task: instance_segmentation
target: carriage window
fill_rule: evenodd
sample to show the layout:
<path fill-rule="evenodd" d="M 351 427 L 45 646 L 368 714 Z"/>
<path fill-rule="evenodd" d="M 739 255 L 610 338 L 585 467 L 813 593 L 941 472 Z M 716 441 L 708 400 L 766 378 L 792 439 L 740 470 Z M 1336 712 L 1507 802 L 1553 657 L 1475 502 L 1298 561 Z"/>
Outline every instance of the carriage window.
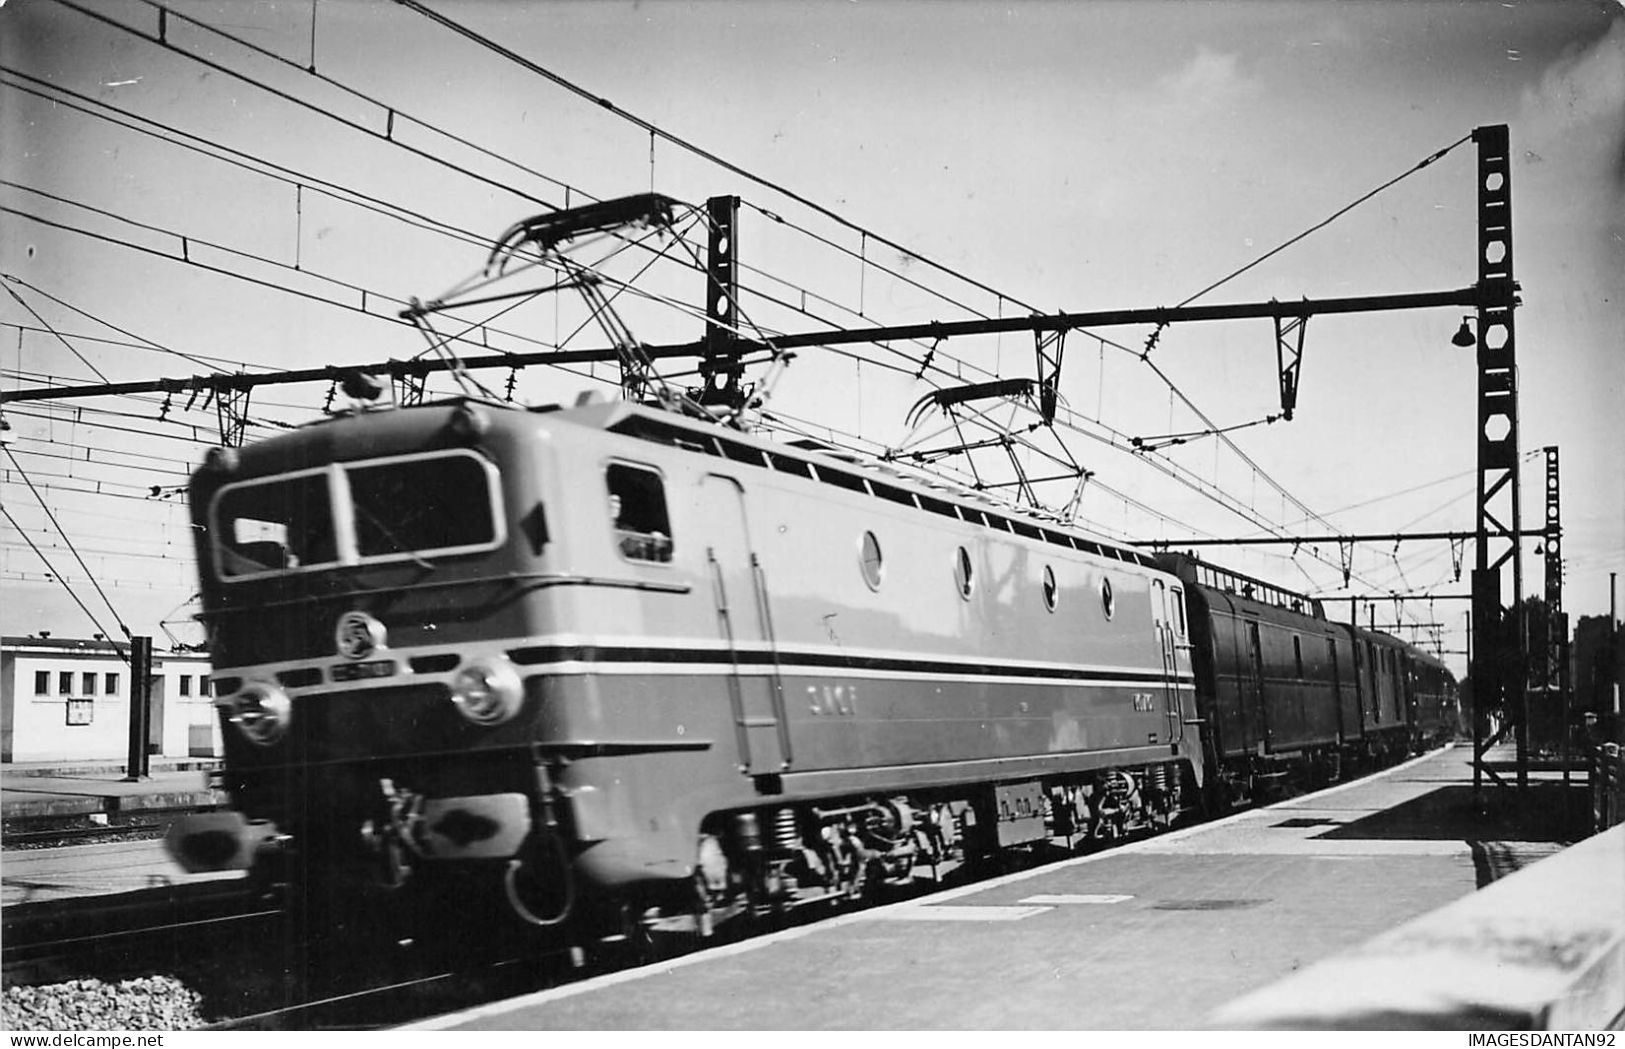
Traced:
<path fill-rule="evenodd" d="M 1171 601 L 1177 636 L 1182 637 L 1186 636 L 1186 629 L 1185 611 L 1182 590 L 1178 588 L 1172 588 L 1170 592 L 1171 596 Z"/>
<path fill-rule="evenodd" d="M 662 480 L 656 471 L 620 463 L 611 463 L 605 471 L 611 520 L 619 550 L 625 558 L 641 561 L 669 562 L 672 557 L 673 544 Z"/>
<path fill-rule="evenodd" d="M 1042 578 L 1042 593 L 1045 605 L 1050 612 L 1054 612 L 1058 602 L 1058 583 L 1052 566 L 1046 564 L 1043 569 Z"/>

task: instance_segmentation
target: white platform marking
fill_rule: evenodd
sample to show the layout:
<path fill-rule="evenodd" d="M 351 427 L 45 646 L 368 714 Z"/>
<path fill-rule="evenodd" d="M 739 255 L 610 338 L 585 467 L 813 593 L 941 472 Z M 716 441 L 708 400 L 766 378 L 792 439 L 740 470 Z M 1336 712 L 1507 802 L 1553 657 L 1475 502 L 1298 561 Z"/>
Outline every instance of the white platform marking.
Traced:
<path fill-rule="evenodd" d="M 1109 894 L 1039 894 L 1024 898 L 1018 902 L 1025 904 L 1050 905 L 1099 905 L 1120 903 L 1135 898 L 1131 895 Z"/>
<path fill-rule="evenodd" d="M 1053 908 L 1038 906 L 945 906 L 934 905 L 906 907 L 873 912 L 874 920 L 907 921 L 938 921 L 979 922 L 1015 921 L 1046 912 Z"/>

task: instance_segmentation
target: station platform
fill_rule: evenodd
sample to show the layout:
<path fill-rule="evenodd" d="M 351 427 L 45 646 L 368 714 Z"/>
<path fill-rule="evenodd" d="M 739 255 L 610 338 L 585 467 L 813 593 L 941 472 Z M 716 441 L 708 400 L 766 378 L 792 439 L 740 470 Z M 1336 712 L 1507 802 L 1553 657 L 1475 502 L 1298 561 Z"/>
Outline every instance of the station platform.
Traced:
<path fill-rule="evenodd" d="M 0 818 L 7 820 L 57 818 L 217 808 L 227 804 L 226 793 L 208 788 L 208 772 L 220 766 L 217 759 L 154 759 L 149 777 L 126 782 L 123 763 L 8 763 L 0 767 Z"/>
<path fill-rule="evenodd" d="M 1203 825 L 901 904 L 855 913 L 413 1025 L 421 1030 L 1187 1030 L 1223 1026 L 1273 1026 L 1219 1017 L 1224 1007 L 1508 878 L 1534 878 L 1567 843 L 1561 821 L 1489 791 L 1483 808 L 1473 803 L 1469 747 L 1438 751 L 1364 779 Z M 1612 923 L 1625 946 L 1625 918 L 1602 905 L 1604 926 Z M 1431 1025 L 1413 1016 L 1400 1026 L 1455 1026 L 1451 1017 Z M 1476 1026 L 1501 1013 L 1473 1013 Z M 1539 900 L 1540 881 L 1520 898 Z"/>

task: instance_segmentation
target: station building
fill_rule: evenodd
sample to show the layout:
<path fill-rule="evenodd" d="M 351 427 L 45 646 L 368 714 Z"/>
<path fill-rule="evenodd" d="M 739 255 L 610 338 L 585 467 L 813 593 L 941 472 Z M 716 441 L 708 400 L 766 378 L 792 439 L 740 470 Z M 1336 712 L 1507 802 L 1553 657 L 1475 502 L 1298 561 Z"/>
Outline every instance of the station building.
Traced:
<path fill-rule="evenodd" d="M 131 681 L 130 668 L 117 644 L 104 639 L 59 638 L 42 635 L 0 637 L 0 762 L 124 762 L 128 760 Z M 149 754 L 175 758 L 219 756 L 222 752 L 219 724 L 213 706 L 208 655 L 190 651 L 161 652 L 155 647 L 153 654 Z"/>

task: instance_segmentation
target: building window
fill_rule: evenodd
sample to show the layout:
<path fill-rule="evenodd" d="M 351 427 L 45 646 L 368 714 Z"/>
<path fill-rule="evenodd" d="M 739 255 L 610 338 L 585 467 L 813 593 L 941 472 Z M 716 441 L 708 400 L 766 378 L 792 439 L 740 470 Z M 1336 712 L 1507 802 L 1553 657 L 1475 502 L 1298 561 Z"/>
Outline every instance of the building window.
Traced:
<path fill-rule="evenodd" d="M 672 559 L 673 542 L 661 476 L 654 470 L 614 462 L 605 470 L 611 520 L 619 553 L 630 560 L 668 562 Z"/>
<path fill-rule="evenodd" d="M 118 673 L 108 673 L 104 675 L 104 694 L 115 697 L 118 693 L 120 680 Z"/>
<path fill-rule="evenodd" d="M 95 696 L 98 676 L 95 672 L 83 672 L 81 679 L 81 694 L 88 696 Z"/>
<path fill-rule="evenodd" d="M 864 531 L 860 547 L 860 568 L 866 584 L 873 590 L 879 590 L 883 576 L 883 557 L 878 539 L 872 531 Z"/>
<path fill-rule="evenodd" d="M 206 698 L 211 695 L 210 680 L 207 675 L 198 675 L 198 696 Z"/>
<path fill-rule="evenodd" d="M 72 694 L 73 690 L 73 673 L 70 671 L 62 671 L 58 673 L 58 693 L 64 696 Z"/>
<path fill-rule="evenodd" d="M 36 695 L 48 695 L 49 691 L 50 675 L 48 671 L 36 671 L 34 678 L 34 687 Z"/>
<path fill-rule="evenodd" d="M 190 675 L 183 674 L 178 676 L 179 688 L 179 695 L 183 697 L 190 696 L 192 679 Z"/>

